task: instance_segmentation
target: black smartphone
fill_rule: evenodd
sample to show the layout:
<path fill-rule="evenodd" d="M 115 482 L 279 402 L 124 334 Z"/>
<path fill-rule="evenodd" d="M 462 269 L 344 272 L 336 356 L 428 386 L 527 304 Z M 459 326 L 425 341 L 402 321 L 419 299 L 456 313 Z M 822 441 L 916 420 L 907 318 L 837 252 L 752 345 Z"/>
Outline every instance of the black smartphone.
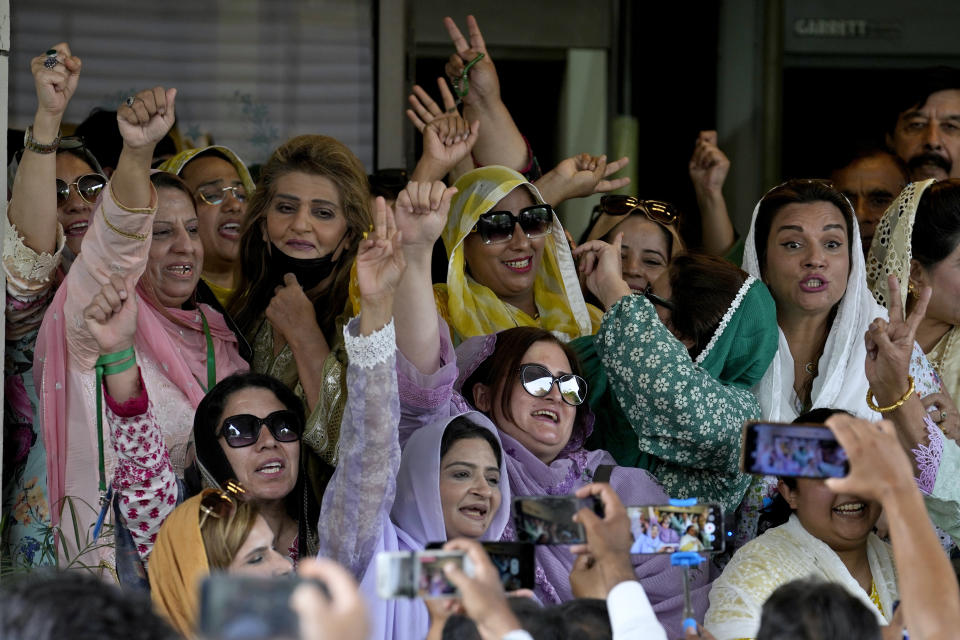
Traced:
<path fill-rule="evenodd" d="M 691 551 L 705 553 L 716 553 L 724 550 L 727 532 L 724 526 L 723 510 L 720 504 L 705 503 L 691 506 L 657 505 L 631 506 L 626 508 L 634 539 L 630 554 L 639 555 L 669 553 L 681 551 Z"/>
<path fill-rule="evenodd" d="M 534 546 L 529 543 L 511 542 L 483 542 L 482 545 L 499 573 L 503 589 L 508 592 L 520 589 L 535 589 L 535 584 L 534 578 L 535 562 Z M 441 548 L 445 542 L 431 542 L 425 547 L 429 550 Z"/>
<path fill-rule="evenodd" d="M 850 469 L 846 452 L 836 440 L 829 428 L 819 425 L 755 422 L 749 422 L 744 425 L 742 438 L 741 469 L 749 474 L 815 478 L 844 477 Z"/>
<path fill-rule="evenodd" d="M 294 576 L 273 578 L 231 575 L 223 572 L 211 573 L 202 583 L 200 597 L 199 636 L 209 640 L 255 640 L 259 639 L 282 640 L 296 640 L 300 637 L 298 616 L 289 606 L 290 595 L 302 580 Z M 320 581 L 310 580 L 325 594 L 330 593 Z"/>
<path fill-rule="evenodd" d="M 572 496 L 537 496 L 517 497 L 513 499 L 513 512 L 518 541 L 542 545 L 562 545 L 581 544 L 586 542 L 586 535 L 582 525 L 573 521 L 573 517 L 580 509 L 585 507 L 593 510 L 598 516 L 603 517 L 602 503 L 593 496 L 583 499 Z"/>

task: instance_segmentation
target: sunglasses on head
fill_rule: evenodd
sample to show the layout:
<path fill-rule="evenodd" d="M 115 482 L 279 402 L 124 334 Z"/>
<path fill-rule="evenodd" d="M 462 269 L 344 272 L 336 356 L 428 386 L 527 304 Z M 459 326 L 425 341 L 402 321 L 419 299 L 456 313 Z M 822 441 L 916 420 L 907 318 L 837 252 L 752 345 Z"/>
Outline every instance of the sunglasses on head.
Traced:
<path fill-rule="evenodd" d="M 107 181 L 105 177 L 96 173 L 91 173 L 79 176 L 75 182 L 69 183 L 58 178 L 56 179 L 57 199 L 58 206 L 62 206 L 69 199 L 71 186 L 76 188 L 78 194 L 82 200 L 88 204 L 92 205 L 96 204 Z"/>
<path fill-rule="evenodd" d="M 258 441 L 263 426 L 267 427 L 276 442 L 294 442 L 299 440 L 302 434 L 303 426 L 294 412 L 287 410 L 278 410 L 263 418 L 248 414 L 242 414 L 231 416 L 225 419 L 215 436 L 222 436 L 231 448 L 240 448 L 252 445 Z"/>
<path fill-rule="evenodd" d="M 202 528 L 208 517 L 222 519 L 231 517 L 236 507 L 236 500 L 240 499 L 246 491 L 237 481 L 231 479 L 226 482 L 224 490 L 213 490 L 204 495 L 200 504 L 200 518 L 198 527 Z"/>
<path fill-rule="evenodd" d="M 525 364 L 520 367 L 519 372 L 522 386 L 526 392 L 535 397 L 544 397 L 549 394 L 555 382 L 564 402 L 570 405 L 576 406 L 582 404 L 586 398 L 587 390 L 587 382 L 581 377 L 574 374 L 563 374 L 555 377 L 545 366 L 538 364 Z"/>
<path fill-rule="evenodd" d="M 652 304 L 658 305 L 671 311 L 671 312 L 675 310 L 675 306 L 673 302 L 655 294 L 653 291 L 651 284 L 647 284 L 646 288 L 644 289 L 643 294 Z"/>
<path fill-rule="evenodd" d="M 666 225 L 675 225 L 679 218 L 679 211 L 671 204 L 666 202 L 654 200 L 640 200 L 632 196 L 616 195 L 601 196 L 600 211 L 612 216 L 624 216 L 637 211 L 643 214 L 650 220 Z"/>
<path fill-rule="evenodd" d="M 545 204 L 539 204 L 521 209 L 516 216 L 510 211 L 491 211 L 480 215 L 476 225 L 472 231 L 478 232 L 485 244 L 495 244 L 507 242 L 512 240 L 515 227 L 518 223 L 528 239 L 534 239 L 546 236 L 551 232 L 554 214 L 552 208 Z"/>
<path fill-rule="evenodd" d="M 247 198 L 245 190 L 243 186 L 227 186 L 223 187 L 207 186 L 198 190 L 197 195 L 203 202 L 209 205 L 218 205 L 222 203 L 226 197 L 226 193 L 230 192 L 237 201 L 241 203 L 245 202 Z"/>

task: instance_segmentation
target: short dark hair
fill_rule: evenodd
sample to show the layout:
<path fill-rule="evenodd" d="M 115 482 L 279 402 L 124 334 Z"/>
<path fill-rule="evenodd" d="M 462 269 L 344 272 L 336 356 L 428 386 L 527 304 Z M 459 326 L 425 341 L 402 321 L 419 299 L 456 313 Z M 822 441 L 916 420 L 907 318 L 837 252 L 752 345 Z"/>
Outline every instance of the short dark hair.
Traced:
<path fill-rule="evenodd" d="M 234 374 L 225 378 L 215 385 L 203 398 L 196 409 L 193 426 L 193 435 L 196 451 L 196 458 L 219 484 L 237 477 L 215 435 L 220 425 L 225 407 L 231 396 L 248 388 L 260 388 L 270 390 L 284 406 L 295 414 L 300 423 L 304 425 L 305 415 L 303 403 L 294 392 L 274 377 L 260 373 L 247 372 Z M 299 506 L 297 496 L 301 495 L 305 469 L 299 468 L 297 484 L 288 496 L 287 509 L 293 519 L 299 519 Z M 203 488 L 199 485 L 200 479 L 191 474 L 191 494 L 197 493 Z"/>
<path fill-rule="evenodd" d="M 187 185 L 178 175 L 163 171 L 158 171 L 150 174 L 150 181 L 158 191 L 165 188 L 178 190 L 185 194 L 193 204 L 194 196 Z"/>
<path fill-rule="evenodd" d="M 117 124 L 117 111 L 94 108 L 89 114 L 86 119 L 77 126 L 74 135 L 83 137 L 86 145 L 103 167 L 112 169 L 116 168 L 123 145 L 123 139 Z"/>
<path fill-rule="evenodd" d="M 772 189 L 762 198 L 754 227 L 754 239 L 759 268 L 763 275 L 766 270 L 766 261 L 767 245 L 774 217 L 783 208 L 789 205 L 822 202 L 830 203 L 840 211 L 845 222 L 846 228 L 848 259 L 852 260 L 851 232 L 854 227 L 854 214 L 852 206 L 848 200 L 827 181 L 811 179 L 792 179 Z"/>
<path fill-rule="evenodd" d="M 937 66 L 916 71 L 907 75 L 907 85 L 896 92 L 892 105 L 894 110 L 890 122 L 889 134 L 895 133 L 897 123 L 901 114 L 913 108 L 922 108 L 932 94 L 947 90 L 960 90 L 960 69 L 947 66 Z"/>
<path fill-rule="evenodd" d="M 855 163 L 865 160 L 877 157 L 886 158 L 892 162 L 902 177 L 904 185 L 908 184 L 911 180 L 909 168 L 903 160 L 889 149 L 876 146 L 869 145 L 867 146 L 857 146 L 840 157 L 840 161 L 831 173 L 833 175 Z"/>
<path fill-rule="evenodd" d="M 952 179 L 934 183 L 925 190 L 918 204 L 913 229 L 911 243 L 912 257 L 926 268 L 932 267 L 950 255 L 960 242 L 960 180 Z"/>
<path fill-rule="evenodd" d="M 149 597 L 136 591 L 125 591 L 81 570 L 56 571 L 52 570 L 37 570 L 17 578 L 6 576 L 0 591 L 0 628 L 6 640 L 58 640 L 65 638 L 80 640 L 173 640 L 179 637 L 164 620 L 154 613 Z"/>
<path fill-rule="evenodd" d="M 759 629 L 755 640 L 831 640 L 838 637 L 847 640 L 880 640 L 880 629 L 875 616 L 861 601 L 838 584 L 813 578 L 805 578 L 786 583 L 774 591 L 763 605 Z"/>
<path fill-rule="evenodd" d="M 670 325 L 679 334 L 695 343 L 689 348 L 690 357 L 695 359 L 710 341 L 724 315 L 748 276 L 742 269 L 718 257 L 689 253 L 675 257 L 669 267 L 669 278 L 671 286 L 671 301 L 674 306 L 670 316 Z"/>
<path fill-rule="evenodd" d="M 500 444 L 492 432 L 488 429 L 472 422 L 464 416 L 458 416 L 448 424 L 441 439 L 440 452 L 441 460 L 457 441 L 467 439 L 479 439 L 484 440 L 490 445 L 496 459 L 497 466 L 501 466 L 502 454 Z"/>
<path fill-rule="evenodd" d="M 526 353 L 534 344 L 542 341 L 554 344 L 561 348 L 570 363 L 570 372 L 583 377 L 582 366 L 575 352 L 571 348 L 548 331 L 537 327 L 524 326 L 511 328 L 500 332 L 496 335 L 496 343 L 493 353 L 483 361 L 464 383 L 461 394 L 472 404 L 474 403 L 474 387 L 480 383 L 490 386 L 492 402 L 499 400 L 502 414 L 509 419 L 513 419 L 510 403 L 511 394 L 509 385 L 518 379 L 518 372 Z M 586 423 L 589 412 L 588 403 L 578 405 L 571 439 L 579 432 L 582 438 L 586 437 Z"/>
<path fill-rule="evenodd" d="M 564 628 L 564 622 L 557 612 L 558 607 L 544 608 L 534 601 L 523 597 L 508 598 L 508 605 L 520 624 L 521 628 L 527 631 L 535 640 L 563 640 L 567 638 L 591 638 L 594 636 L 580 636 L 573 634 L 569 635 Z M 443 640 L 480 640 L 480 636 L 473 621 L 469 617 L 458 615 L 451 615 L 444 626 L 442 636 Z"/>

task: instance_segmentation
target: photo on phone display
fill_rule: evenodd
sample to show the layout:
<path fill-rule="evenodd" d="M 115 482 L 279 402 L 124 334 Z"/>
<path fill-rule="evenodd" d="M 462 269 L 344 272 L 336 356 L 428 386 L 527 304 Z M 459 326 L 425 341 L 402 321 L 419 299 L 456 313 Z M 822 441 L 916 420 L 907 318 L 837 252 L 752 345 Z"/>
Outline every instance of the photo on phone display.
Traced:
<path fill-rule="evenodd" d="M 542 545 L 562 545 L 581 544 L 586 542 L 586 535 L 582 525 L 573 521 L 573 516 L 582 508 L 589 508 L 602 517 L 602 504 L 593 497 L 582 499 L 572 496 L 530 496 L 513 498 L 513 512 L 518 541 Z"/>
<path fill-rule="evenodd" d="M 741 469 L 748 474 L 817 478 L 842 477 L 846 475 L 849 467 L 846 453 L 836 440 L 829 428 L 819 425 L 807 425 L 752 422 L 744 424 L 741 457 Z"/>
<path fill-rule="evenodd" d="M 535 562 L 534 545 L 529 543 L 511 542 L 482 542 L 483 547 L 494 566 L 498 571 L 503 589 L 507 592 L 523 589 L 535 589 L 534 573 L 535 569 Z M 444 542 L 431 542 L 426 545 L 427 550 L 442 548 Z"/>
<path fill-rule="evenodd" d="M 201 637 L 211 640 L 248 640 L 262 638 L 276 640 L 295 640 L 300 639 L 298 617 L 289 607 L 290 596 L 301 581 L 294 576 L 272 578 L 232 575 L 221 572 L 214 572 L 204 579 L 201 588 L 200 601 L 199 632 Z M 314 581 L 326 593 L 326 588 L 321 583 Z"/>
<path fill-rule="evenodd" d="M 682 551 L 712 553 L 723 551 L 725 544 L 726 531 L 724 527 L 722 507 L 718 504 L 699 504 L 694 506 L 684 507 L 665 505 L 632 506 L 626 508 L 634 540 L 630 553 L 636 555 L 671 553 Z"/>
<path fill-rule="evenodd" d="M 469 576 L 473 574 L 472 564 L 462 551 L 429 550 L 418 552 L 383 552 L 378 554 L 376 564 L 377 593 L 382 599 L 405 598 L 420 598 L 427 599 L 457 597 L 459 593 L 455 586 L 446 578 L 442 568 L 449 563 L 454 563 Z"/>

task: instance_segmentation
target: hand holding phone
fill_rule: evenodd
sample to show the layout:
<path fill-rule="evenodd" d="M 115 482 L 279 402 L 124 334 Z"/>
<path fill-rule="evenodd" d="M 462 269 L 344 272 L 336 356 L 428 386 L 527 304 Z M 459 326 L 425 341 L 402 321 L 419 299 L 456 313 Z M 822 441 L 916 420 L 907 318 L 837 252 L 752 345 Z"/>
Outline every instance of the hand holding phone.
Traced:
<path fill-rule="evenodd" d="M 444 566 L 451 563 L 469 575 L 473 574 L 472 564 L 462 551 L 427 550 L 415 552 L 382 552 L 377 555 L 376 564 L 377 595 L 384 599 L 403 598 L 417 598 L 430 599 L 459 597 L 456 587 L 445 577 Z"/>
<path fill-rule="evenodd" d="M 819 425 L 754 422 L 749 422 L 744 425 L 742 440 L 741 468 L 745 473 L 786 477 L 798 477 L 821 478 L 845 476 L 849 469 L 846 452 L 838 442 L 829 428 Z"/>
<path fill-rule="evenodd" d="M 518 541 L 542 545 L 565 545 L 582 544 L 586 542 L 586 534 L 582 525 L 574 520 L 574 515 L 583 508 L 591 509 L 599 515 L 603 515 L 601 503 L 588 494 L 584 499 L 573 496 L 537 496 L 515 497 L 513 501 L 513 511 Z"/>
<path fill-rule="evenodd" d="M 318 590 L 308 581 L 302 582 L 293 592 L 289 605 L 299 616 L 301 640 L 365 640 L 368 636 L 368 625 L 366 605 L 353 576 L 336 562 L 323 558 L 305 558 L 300 560 L 298 572 L 302 578 L 321 582 L 326 590 Z"/>

